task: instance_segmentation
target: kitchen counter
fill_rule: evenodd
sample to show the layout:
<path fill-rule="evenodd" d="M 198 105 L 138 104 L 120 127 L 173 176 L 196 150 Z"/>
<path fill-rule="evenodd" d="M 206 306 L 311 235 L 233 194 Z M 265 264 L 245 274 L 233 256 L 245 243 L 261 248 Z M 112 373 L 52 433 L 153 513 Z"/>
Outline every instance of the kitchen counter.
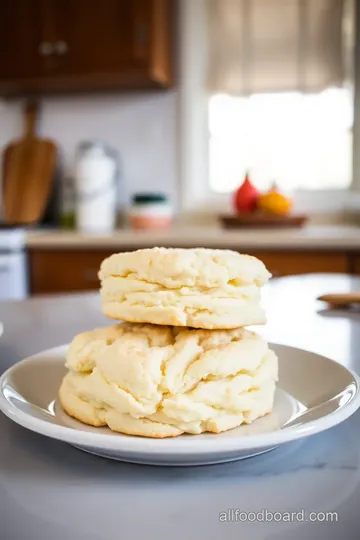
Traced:
<path fill-rule="evenodd" d="M 136 232 L 129 230 L 119 230 L 111 234 L 86 234 L 77 232 L 53 231 L 29 231 L 26 235 L 26 244 L 28 248 L 37 250 L 46 249 L 116 249 L 139 248 L 156 246 L 213 247 L 251 249 L 288 249 L 341 250 L 360 250 L 360 228 L 347 226 L 308 226 L 300 229 L 235 230 L 237 231 L 223 230 L 219 227 L 207 227 L 177 228 L 164 232 Z"/>
<path fill-rule="evenodd" d="M 320 540 L 357 539 L 360 525 L 360 410 L 348 420 L 332 429 L 304 440 L 288 444 L 267 454 L 242 461 L 214 466 L 182 468 L 161 468 L 113 462 L 84 453 L 63 443 L 30 432 L 13 423 L 0 413 L 0 536 L 2 540 L 64 540 L 132 540 L 138 538 L 188 540 L 237 540 L 242 537 L 248 540 Z M 306 275 L 273 280 L 264 290 L 264 301 L 269 323 L 260 330 L 270 340 L 304 348 L 327 355 L 360 373 L 360 312 L 330 311 L 314 299 L 324 292 L 360 290 L 360 278 L 338 275 Z M 69 296 L 52 296 L 19 302 L 0 304 L 0 319 L 4 324 L 4 333 L 0 340 L 0 372 L 24 356 L 69 341 L 75 333 L 108 323 L 100 313 L 100 303 L 97 293 Z M 221 522 L 218 514 L 236 508 L 243 512 L 300 512 L 299 521 L 254 521 L 253 513 L 247 522 Z M 307 521 L 310 512 L 320 513 L 316 522 Z M 337 518 L 332 518 L 326 512 L 337 512 Z"/>

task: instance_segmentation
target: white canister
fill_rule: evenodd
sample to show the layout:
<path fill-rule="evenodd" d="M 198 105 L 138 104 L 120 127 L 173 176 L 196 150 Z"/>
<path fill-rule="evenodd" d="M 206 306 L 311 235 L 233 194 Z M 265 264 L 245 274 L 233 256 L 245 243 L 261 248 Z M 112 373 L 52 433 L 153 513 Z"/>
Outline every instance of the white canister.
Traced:
<path fill-rule="evenodd" d="M 116 179 L 117 165 L 114 155 L 101 143 L 85 143 L 79 147 L 78 157 L 75 168 L 76 214 L 76 221 L 77 229 L 84 232 L 102 233 L 111 232 L 116 226 L 117 193 Z"/>

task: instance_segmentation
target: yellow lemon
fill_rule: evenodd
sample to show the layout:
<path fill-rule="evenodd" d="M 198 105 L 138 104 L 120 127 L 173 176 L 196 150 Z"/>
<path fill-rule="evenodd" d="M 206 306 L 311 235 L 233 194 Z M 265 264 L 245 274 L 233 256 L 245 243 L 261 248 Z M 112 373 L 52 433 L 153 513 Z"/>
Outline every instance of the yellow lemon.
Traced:
<path fill-rule="evenodd" d="M 293 205 L 293 201 L 284 195 L 274 190 L 272 190 L 267 193 L 260 195 L 257 201 L 257 208 L 262 211 L 268 213 L 279 215 L 287 215 L 291 212 Z"/>

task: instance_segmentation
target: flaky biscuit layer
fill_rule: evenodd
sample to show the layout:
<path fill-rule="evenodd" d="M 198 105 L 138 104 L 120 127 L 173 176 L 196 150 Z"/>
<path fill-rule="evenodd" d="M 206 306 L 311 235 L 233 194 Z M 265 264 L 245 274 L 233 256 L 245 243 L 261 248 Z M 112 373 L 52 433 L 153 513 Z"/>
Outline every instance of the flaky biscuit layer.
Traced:
<path fill-rule="evenodd" d="M 60 400 L 67 413 L 85 423 L 96 426 L 107 425 L 112 429 L 123 433 L 153 437 L 177 436 L 183 433 L 197 434 L 205 431 L 220 432 L 254 420 L 271 411 L 278 372 L 277 358 L 260 336 L 243 329 L 225 331 L 217 330 L 213 331 L 188 329 L 149 325 L 134 325 L 129 323 L 81 334 L 75 338 L 69 349 L 67 360 L 68 373 L 64 379 L 60 391 Z"/>
<path fill-rule="evenodd" d="M 265 313 L 260 305 L 260 287 L 268 281 L 270 275 L 261 261 L 253 257 L 227 250 L 154 248 L 127 253 L 115 254 L 104 260 L 99 273 L 103 313 L 110 318 L 132 322 L 142 322 L 163 325 L 189 326 L 194 328 L 217 329 L 227 329 L 266 323 Z"/>

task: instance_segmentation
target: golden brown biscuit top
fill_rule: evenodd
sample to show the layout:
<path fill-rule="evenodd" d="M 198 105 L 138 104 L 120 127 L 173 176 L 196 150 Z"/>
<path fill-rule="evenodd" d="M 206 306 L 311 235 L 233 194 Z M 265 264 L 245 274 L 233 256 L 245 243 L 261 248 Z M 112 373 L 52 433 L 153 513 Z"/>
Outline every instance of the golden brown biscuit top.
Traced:
<path fill-rule="evenodd" d="M 221 287 L 226 285 L 241 286 L 251 284 L 261 286 L 265 284 L 271 276 L 262 262 L 258 259 L 249 255 L 245 255 L 229 250 L 216 250 L 201 248 L 192 249 L 168 248 L 157 247 L 150 249 L 144 249 L 131 252 L 113 254 L 102 262 L 99 274 L 101 282 L 109 277 L 119 277 L 159 284 L 170 289 L 182 287 L 199 287 L 208 288 Z"/>

